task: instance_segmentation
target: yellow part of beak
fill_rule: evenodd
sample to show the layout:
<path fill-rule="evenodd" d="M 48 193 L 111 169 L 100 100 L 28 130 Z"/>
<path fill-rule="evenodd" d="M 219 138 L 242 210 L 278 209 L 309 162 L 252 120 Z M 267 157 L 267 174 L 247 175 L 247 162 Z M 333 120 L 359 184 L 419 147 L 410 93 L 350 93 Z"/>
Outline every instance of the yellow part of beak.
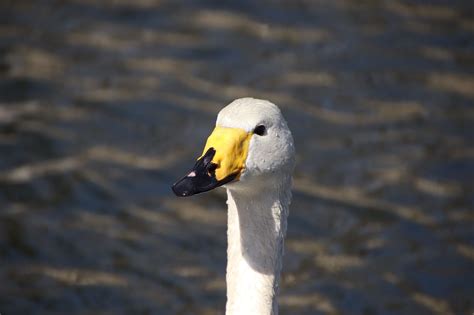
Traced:
<path fill-rule="evenodd" d="M 216 152 L 212 160 L 217 166 L 215 173 L 217 180 L 222 180 L 228 176 L 233 174 L 237 174 L 236 179 L 239 179 L 242 172 L 245 167 L 245 162 L 247 157 L 250 139 L 253 134 L 239 128 L 232 128 L 217 126 L 216 127 L 208 138 L 201 157 L 206 153 L 209 148 L 214 148 Z"/>

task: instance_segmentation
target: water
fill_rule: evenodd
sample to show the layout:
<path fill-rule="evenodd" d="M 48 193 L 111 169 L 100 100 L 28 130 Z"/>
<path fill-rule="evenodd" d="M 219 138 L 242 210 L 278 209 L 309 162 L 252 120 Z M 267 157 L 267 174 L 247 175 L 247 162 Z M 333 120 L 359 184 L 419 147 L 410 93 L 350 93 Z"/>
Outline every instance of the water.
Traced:
<path fill-rule="evenodd" d="M 297 166 L 280 297 L 281 314 L 471 314 L 474 310 L 474 196 L 472 182 L 474 174 L 474 74 L 473 7 L 471 1 L 242 1 L 238 3 L 211 1 L 37 1 L 3 1 L 0 5 L 0 262 L 0 314 L 222 314 L 225 306 L 226 211 L 223 190 L 182 200 L 171 195 L 170 184 L 187 170 L 201 150 L 219 109 L 237 97 L 251 96 L 269 99 L 281 107 L 297 142 Z"/>

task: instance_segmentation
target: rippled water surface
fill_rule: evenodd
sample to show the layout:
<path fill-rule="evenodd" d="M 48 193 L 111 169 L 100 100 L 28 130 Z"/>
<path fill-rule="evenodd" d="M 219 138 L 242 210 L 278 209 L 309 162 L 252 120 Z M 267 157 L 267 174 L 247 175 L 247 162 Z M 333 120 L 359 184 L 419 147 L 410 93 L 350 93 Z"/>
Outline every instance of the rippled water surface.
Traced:
<path fill-rule="evenodd" d="M 225 307 L 226 202 L 223 189 L 188 199 L 175 199 L 169 185 L 191 167 L 213 125 L 217 111 L 236 97 L 251 96 L 272 100 L 282 108 L 297 141 L 297 163 L 280 298 L 281 314 L 471 314 L 474 310 L 474 104 L 474 22 L 472 1 L 328 1 L 193 1 L 111 0 L 5 1 L 0 2 L 0 314 L 222 314 Z"/>

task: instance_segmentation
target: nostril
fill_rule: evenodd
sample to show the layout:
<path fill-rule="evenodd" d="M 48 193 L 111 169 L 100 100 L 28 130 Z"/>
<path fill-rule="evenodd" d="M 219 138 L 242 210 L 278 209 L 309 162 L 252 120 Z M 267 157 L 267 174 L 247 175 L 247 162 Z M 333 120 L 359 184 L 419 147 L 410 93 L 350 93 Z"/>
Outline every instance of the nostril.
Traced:
<path fill-rule="evenodd" d="M 210 175 L 215 175 L 215 170 L 217 169 L 218 165 L 214 163 L 210 163 L 208 167 L 208 171 Z"/>

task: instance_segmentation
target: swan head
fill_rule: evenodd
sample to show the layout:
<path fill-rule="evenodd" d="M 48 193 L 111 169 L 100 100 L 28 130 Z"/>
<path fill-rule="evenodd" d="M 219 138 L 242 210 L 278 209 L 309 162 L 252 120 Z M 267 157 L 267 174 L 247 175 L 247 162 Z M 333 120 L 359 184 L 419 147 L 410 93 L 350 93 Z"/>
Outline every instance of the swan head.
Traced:
<path fill-rule="evenodd" d="M 189 196 L 210 190 L 223 185 L 228 189 L 242 190 L 247 189 L 256 191 L 265 186 L 275 187 L 283 180 L 290 179 L 294 164 L 294 147 L 292 135 L 278 107 L 269 101 L 251 98 L 242 98 L 234 101 L 225 107 L 219 112 L 214 130 L 208 138 L 202 154 L 198 159 L 192 170 L 185 176 L 174 184 L 172 188 L 174 193 L 178 196 Z"/>

